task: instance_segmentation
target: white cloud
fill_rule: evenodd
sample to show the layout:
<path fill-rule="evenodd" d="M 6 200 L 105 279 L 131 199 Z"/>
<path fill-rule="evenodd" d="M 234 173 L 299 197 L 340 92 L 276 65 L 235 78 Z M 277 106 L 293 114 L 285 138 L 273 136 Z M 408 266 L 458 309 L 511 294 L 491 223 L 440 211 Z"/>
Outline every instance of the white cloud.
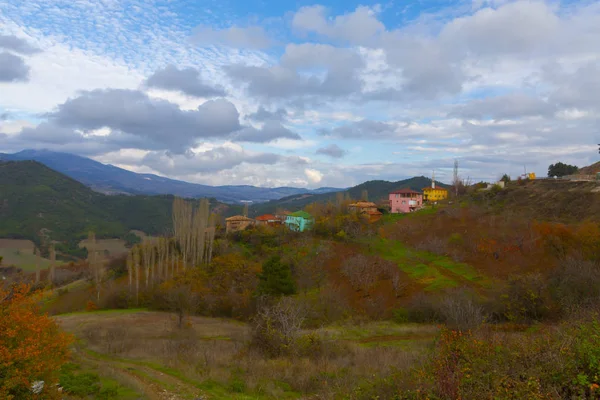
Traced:
<path fill-rule="evenodd" d="M 319 183 L 321 182 L 323 178 L 323 174 L 319 171 L 315 169 L 306 168 L 304 171 L 306 176 L 310 182 L 315 183 L 313 184 Z"/>

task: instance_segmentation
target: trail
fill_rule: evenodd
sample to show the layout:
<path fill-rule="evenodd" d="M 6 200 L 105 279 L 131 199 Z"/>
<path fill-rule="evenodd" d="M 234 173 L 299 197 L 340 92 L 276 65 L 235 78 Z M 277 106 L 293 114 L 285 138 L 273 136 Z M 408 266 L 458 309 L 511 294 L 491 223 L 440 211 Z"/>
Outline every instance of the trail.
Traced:
<path fill-rule="evenodd" d="M 80 349 L 76 352 L 76 356 L 82 363 L 94 365 L 102 369 L 113 369 L 118 375 L 120 380 L 126 381 L 130 387 L 131 386 L 143 393 L 144 397 L 150 400 L 173 400 L 196 399 L 207 399 L 200 389 L 181 379 L 157 370 L 140 362 L 126 360 L 105 355 L 97 356 L 93 353 L 84 349 Z"/>

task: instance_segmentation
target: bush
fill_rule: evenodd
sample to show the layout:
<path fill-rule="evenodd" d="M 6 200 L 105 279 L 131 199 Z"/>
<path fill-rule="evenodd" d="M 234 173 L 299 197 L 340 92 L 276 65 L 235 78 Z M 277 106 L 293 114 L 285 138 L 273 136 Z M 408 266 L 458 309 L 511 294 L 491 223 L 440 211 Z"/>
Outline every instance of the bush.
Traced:
<path fill-rule="evenodd" d="M 251 346 L 255 349 L 269 357 L 277 357 L 283 355 L 297 354 L 299 349 L 298 342 L 300 335 L 300 330 L 305 318 L 305 311 L 293 298 L 283 298 L 272 304 L 268 304 L 265 298 L 252 322 L 252 335 Z"/>
<path fill-rule="evenodd" d="M 594 306 L 600 303 L 600 282 L 597 278 L 600 271 L 600 266 L 596 263 L 578 258 L 570 257 L 563 261 L 552 273 L 550 277 L 550 283 L 553 298 L 559 303 L 564 312 L 569 313 L 584 308 Z"/>
<path fill-rule="evenodd" d="M 449 328 L 457 330 L 468 330 L 478 328 L 485 320 L 483 308 L 476 300 L 474 293 L 467 289 L 452 289 L 445 293 L 438 306 L 439 308 L 438 312 L 441 318 Z"/>
<path fill-rule="evenodd" d="M 503 307 L 503 317 L 512 322 L 523 322 L 530 323 L 542 320 L 552 315 L 552 305 L 550 299 L 547 280 L 541 274 L 535 273 L 510 278 L 504 293 L 500 296 Z"/>
<path fill-rule="evenodd" d="M 441 316 L 439 312 L 439 307 L 436 303 L 436 299 L 432 296 L 424 293 L 417 293 L 410 301 L 406 308 L 409 322 L 424 323 L 441 322 Z"/>
<path fill-rule="evenodd" d="M 49 399 L 60 398 L 60 393 L 54 390 L 54 385 L 58 380 L 59 369 L 66 361 L 69 353 L 68 348 L 72 340 L 70 336 L 61 331 L 55 321 L 40 311 L 37 298 L 29 293 L 29 287 L 25 285 L 20 285 L 7 292 L 0 287 L 0 399 L 27 399 L 32 398 L 31 387 L 34 382 L 44 382 L 40 398 Z"/>
<path fill-rule="evenodd" d="M 77 396 L 82 397 L 99 393 L 100 389 L 100 381 L 98 375 L 91 373 L 81 372 L 80 367 L 71 363 L 67 363 L 61 368 L 60 375 L 60 385 L 66 393 Z"/>
<path fill-rule="evenodd" d="M 558 328 L 512 335 L 499 334 L 484 330 L 473 333 L 442 330 L 431 361 L 420 371 L 420 390 L 424 398 L 461 399 L 598 399 L 600 394 L 600 325 L 596 316 L 590 320 L 562 326 Z"/>
<path fill-rule="evenodd" d="M 464 240 L 463 236 L 459 233 L 452 233 L 448 239 L 448 244 L 460 246 L 464 244 Z"/>

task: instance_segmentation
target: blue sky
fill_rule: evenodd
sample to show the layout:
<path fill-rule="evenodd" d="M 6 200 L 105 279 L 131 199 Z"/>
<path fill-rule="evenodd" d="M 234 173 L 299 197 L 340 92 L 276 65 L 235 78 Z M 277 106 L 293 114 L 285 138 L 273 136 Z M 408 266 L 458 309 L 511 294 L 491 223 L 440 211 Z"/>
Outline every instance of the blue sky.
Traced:
<path fill-rule="evenodd" d="M 549 164 L 560 160 L 582 166 L 596 161 L 600 129 L 600 2 L 483 1 L 341 2 L 130 0 L 32 0 L 25 2 L 0 0 L 0 151 L 11 152 L 33 147 L 76 153 L 138 172 L 147 172 L 205 184 L 250 184 L 264 186 L 349 186 L 371 179 L 397 180 L 416 175 L 431 175 L 449 182 L 454 158 L 459 160 L 461 176 L 475 180 L 495 180 L 504 173 L 519 175 L 524 165 L 543 176 Z"/>

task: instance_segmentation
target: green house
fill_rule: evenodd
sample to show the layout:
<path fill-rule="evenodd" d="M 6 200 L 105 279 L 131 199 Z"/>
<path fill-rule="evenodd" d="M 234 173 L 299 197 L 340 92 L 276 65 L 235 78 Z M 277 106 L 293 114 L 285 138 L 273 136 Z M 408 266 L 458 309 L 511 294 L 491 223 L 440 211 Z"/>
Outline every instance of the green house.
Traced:
<path fill-rule="evenodd" d="M 314 218 L 308 213 L 304 211 L 297 211 L 287 216 L 285 222 L 286 226 L 291 230 L 301 232 L 312 229 L 314 222 Z"/>

